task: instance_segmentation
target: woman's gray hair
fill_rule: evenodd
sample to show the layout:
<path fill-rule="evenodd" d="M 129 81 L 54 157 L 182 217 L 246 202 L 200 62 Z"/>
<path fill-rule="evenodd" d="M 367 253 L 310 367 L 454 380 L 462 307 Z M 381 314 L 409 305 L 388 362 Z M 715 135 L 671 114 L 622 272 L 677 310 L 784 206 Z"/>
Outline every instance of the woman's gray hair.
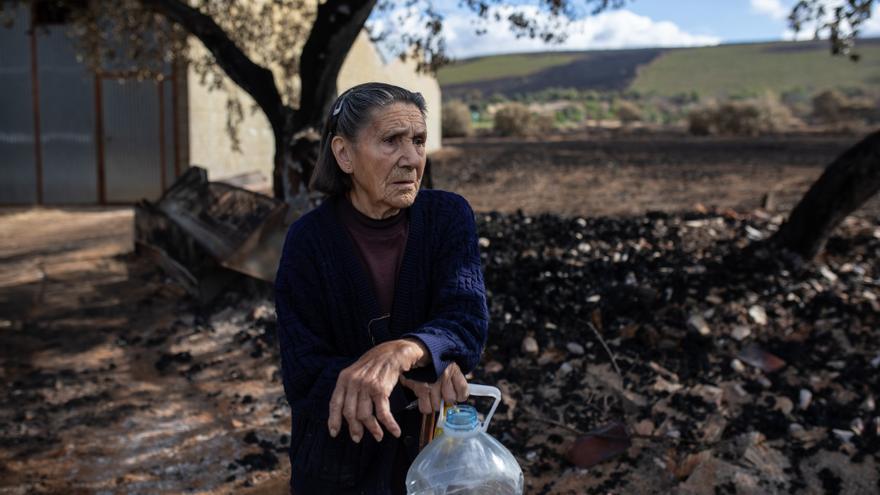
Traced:
<path fill-rule="evenodd" d="M 388 106 L 393 103 L 408 103 L 416 106 L 424 117 L 426 113 L 426 105 L 424 97 L 419 93 L 386 83 L 371 82 L 355 86 L 342 93 L 333 104 L 322 134 L 319 153 L 309 186 L 311 191 L 319 191 L 329 195 L 343 194 L 352 188 L 351 177 L 339 167 L 331 148 L 332 137 L 339 135 L 351 141 L 355 140 L 362 129 L 369 124 L 374 109 Z"/>

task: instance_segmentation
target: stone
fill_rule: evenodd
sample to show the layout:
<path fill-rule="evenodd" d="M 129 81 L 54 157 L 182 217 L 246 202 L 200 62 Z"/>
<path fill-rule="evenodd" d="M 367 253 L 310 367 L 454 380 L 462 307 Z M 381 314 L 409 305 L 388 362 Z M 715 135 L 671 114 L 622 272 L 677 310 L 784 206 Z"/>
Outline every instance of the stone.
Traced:
<path fill-rule="evenodd" d="M 689 391 L 689 393 L 698 397 L 708 404 L 713 404 L 716 408 L 720 408 L 722 404 L 724 393 L 722 388 L 711 385 L 699 384 L 692 387 Z"/>
<path fill-rule="evenodd" d="M 864 421 L 860 418 L 855 418 L 850 424 L 850 428 L 855 434 L 859 436 L 863 434 L 865 430 L 865 426 Z"/>
<path fill-rule="evenodd" d="M 250 317 L 251 320 L 260 320 L 275 321 L 276 317 L 276 313 L 273 305 L 264 302 L 255 306 L 251 312 Z"/>
<path fill-rule="evenodd" d="M 758 241 L 764 239 L 764 234 L 759 230 L 747 224 L 745 227 L 747 237 L 753 241 Z"/>
<path fill-rule="evenodd" d="M 788 416 L 794 409 L 794 404 L 792 400 L 787 397 L 783 396 L 777 396 L 775 400 L 776 400 L 774 407 L 774 409 L 779 411 Z"/>
<path fill-rule="evenodd" d="M 751 335 L 751 329 L 747 326 L 741 325 L 737 325 L 732 329 L 731 333 L 731 337 L 738 341 L 742 341 L 743 340 Z"/>
<path fill-rule="evenodd" d="M 677 383 L 673 383 L 666 380 L 662 377 L 658 376 L 655 381 L 652 387 L 654 391 L 669 393 L 674 393 L 683 388 L 682 384 Z"/>
<path fill-rule="evenodd" d="M 635 424 L 632 428 L 633 432 L 639 435 L 644 436 L 648 436 L 652 435 L 655 429 L 655 425 L 653 421 L 649 419 L 644 419 Z"/>
<path fill-rule="evenodd" d="M 681 480 L 687 479 L 692 474 L 696 467 L 709 459 L 712 455 L 711 451 L 708 450 L 697 453 L 688 455 L 674 467 L 673 473 L 675 477 Z"/>
<path fill-rule="evenodd" d="M 689 317 L 687 322 L 688 328 L 704 336 L 708 336 L 711 332 L 711 330 L 707 323 L 702 316 L 698 315 L 693 315 Z"/>
<path fill-rule="evenodd" d="M 832 429 L 833 435 L 843 442 L 850 442 L 855 434 L 852 431 L 836 429 Z"/>
<path fill-rule="evenodd" d="M 822 276 L 831 282 L 835 282 L 838 280 L 838 276 L 825 265 L 820 266 L 820 272 Z"/>
<path fill-rule="evenodd" d="M 540 367 L 550 363 L 559 363 L 565 360 L 566 354 L 561 350 L 555 347 L 551 347 L 541 352 L 541 355 L 537 358 L 537 363 Z"/>
<path fill-rule="evenodd" d="M 484 369 L 487 373 L 493 374 L 497 373 L 503 370 L 504 366 L 498 361 L 492 360 L 485 364 Z"/>
<path fill-rule="evenodd" d="M 738 359 L 733 359 L 731 362 L 731 367 L 734 371 L 738 373 L 742 373 L 745 371 L 745 367 L 743 363 L 743 362 Z"/>
<path fill-rule="evenodd" d="M 571 354 L 578 355 L 583 355 L 585 351 L 582 345 L 574 342 L 570 342 L 566 344 L 566 348 Z"/>
<path fill-rule="evenodd" d="M 528 336 L 523 339 L 521 346 L 522 353 L 529 354 L 537 354 L 539 350 L 538 343 L 532 336 Z"/>
<path fill-rule="evenodd" d="M 716 485 L 719 485 L 721 480 L 730 480 L 739 468 L 713 456 L 710 457 L 697 465 L 687 480 L 679 485 L 676 493 L 683 495 L 716 495 Z"/>
<path fill-rule="evenodd" d="M 562 376 L 566 376 L 573 371 L 573 367 L 570 363 L 566 362 L 564 362 L 560 367 L 558 371 L 559 375 Z"/>
<path fill-rule="evenodd" d="M 708 302 L 714 305 L 719 305 L 723 304 L 723 300 L 720 296 L 713 294 L 708 295 L 704 298 Z"/>
<path fill-rule="evenodd" d="M 701 440 L 707 444 L 712 444 L 719 441 L 722 437 L 728 423 L 722 414 L 714 414 L 709 417 L 709 419 L 699 428 Z"/>
<path fill-rule="evenodd" d="M 491 243 L 489 239 L 485 237 L 480 237 L 478 242 L 480 247 L 483 248 L 487 248 L 489 247 Z"/>
<path fill-rule="evenodd" d="M 801 389 L 799 392 L 799 409 L 804 410 L 808 409 L 811 403 L 812 399 L 812 392 L 807 389 Z"/>
<path fill-rule="evenodd" d="M 765 310 L 762 306 L 754 305 L 749 308 L 748 313 L 749 315 L 756 324 L 763 326 L 767 324 L 768 320 L 767 315 Z"/>

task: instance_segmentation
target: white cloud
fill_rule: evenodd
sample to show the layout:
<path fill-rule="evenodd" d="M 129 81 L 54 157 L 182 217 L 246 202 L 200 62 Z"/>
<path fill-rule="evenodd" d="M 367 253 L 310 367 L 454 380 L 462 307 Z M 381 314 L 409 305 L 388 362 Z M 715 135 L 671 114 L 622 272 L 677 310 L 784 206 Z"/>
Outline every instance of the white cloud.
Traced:
<path fill-rule="evenodd" d="M 777 20 L 786 19 L 789 13 L 789 9 L 783 5 L 780 0 L 750 0 L 751 9 L 758 14 L 765 15 Z"/>
<path fill-rule="evenodd" d="M 861 30 L 861 36 L 875 36 L 880 35 L 880 5 L 872 12 L 872 16 L 862 25 Z"/>
<path fill-rule="evenodd" d="M 646 47 L 700 46 L 720 44 L 720 37 L 687 33 L 672 22 L 655 20 L 626 10 L 616 10 L 572 21 L 566 26 L 567 39 L 561 44 L 547 44 L 542 41 L 525 37 L 517 39 L 505 19 L 511 11 L 511 7 L 500 7 L 501 21 L 488 21 L 485 26 L 487 32 L 482 35 L 475 34 L 474 16 L 463 13 L 451 13 L 443 22 L 449 52 L 458 59 L 487 54 L 566 50 L 612 49 Z M 529 18 L 548 19 L 547 15 L 534 7 L 520 7 Z"/>
<path fill-rule="evenodd" d="M 871 17 L 866 20 L 859 28 L 859 37 L 872 37 L 880 35 L 880 5 L 873 10 Z M 783 32 L 782 39 L 800 41 L 813 39 L 815 31 L 816 23 L 808 23 L 797 33 L 787 27 Z M 830 14 L 834 8 L 843 4 L 843 0 L 824 0 L 826 11 Z M 819 33 L 824 40 L 828 35 L 827 30 Z"/>

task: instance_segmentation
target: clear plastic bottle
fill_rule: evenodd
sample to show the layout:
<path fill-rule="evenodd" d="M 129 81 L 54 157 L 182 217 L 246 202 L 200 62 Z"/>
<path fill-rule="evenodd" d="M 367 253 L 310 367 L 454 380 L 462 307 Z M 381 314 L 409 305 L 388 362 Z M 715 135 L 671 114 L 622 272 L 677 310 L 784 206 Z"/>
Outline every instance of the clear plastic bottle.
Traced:
<path fill-rule="evenodd" d="M 406 485 L 408 495 L 522 495 L 524 483 L 521 469 L 513 455 L 498 441 L 485 432 L 502 396 L 498 389 L 490 386 L 471 384 L 469 390 L 471 396 L 489 396 L 495 399 L 490 412 L 481 424 L 478 419 L 476 409 L 469 405 L 457 405 L 447 408 L 442 407 L 437 424 L 442 426 L 442 433 L 431 441 L 415 459 L 407 474 Z"/>

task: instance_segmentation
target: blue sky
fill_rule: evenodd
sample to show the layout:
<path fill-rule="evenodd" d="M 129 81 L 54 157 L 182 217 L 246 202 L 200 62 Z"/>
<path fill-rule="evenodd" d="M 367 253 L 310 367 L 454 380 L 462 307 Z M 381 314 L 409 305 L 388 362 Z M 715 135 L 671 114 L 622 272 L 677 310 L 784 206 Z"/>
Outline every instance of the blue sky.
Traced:
<path fill-rule="evenodd" d="M 569 24 L 568 40 L 562 45 L 548 45 L 536 40 L 518 39 L 506 28 L 506 24 L 489 24 L 487 35 L 479 36 L 474 34 L 474 15 L 459 8 L 459 0 L 446 0 L 430 3 L 445 14 L 444 30 L 450 54 L 458 58 L 490 54 L 556 50 L 575 50 L 633 48 L 663 46 L 700 46 L 753 41 L 790 40 L 794 38 L 787 26 L 787 16 L 795 0 L 629 0 L 623 8 L 594 16 L 587 15 Z M 880 36 L 880 13 L 876 10 L 862 34 L 869 36 Z M 391 23 L 404 30 L 420 28 L 405 20 Z M 537 16 L 544 15 L 534 8 L 530 14 Z M 371 19 L 371 23 L 389 22 L 381 19 Z M 844 0 L 825 0 L 830 4 L 838 3 Z M 811 37 L 811 33 L 803 33 L 799 38 Z M 577 5 L 580 0 L 571 0 Z M 522 4 L 530 3 L 518 0 Z"/>
<path fill-rule="evenodd" d="M 773 10 L 772 4 L 780 5 L 787 13 L 792 2 L 751 2 L 747 0 L 633 0 L 625 9 L 658 21 L 667 20 L 674 23 L 685 32 L 719 37 L 724 42 L 767 40 L 781 39 L 781 35 L 786 31 L 786 19 L 778 17 L 780 10 Z M 752 3 L 769 5 L 770 12 L 756 8 Z"/>

